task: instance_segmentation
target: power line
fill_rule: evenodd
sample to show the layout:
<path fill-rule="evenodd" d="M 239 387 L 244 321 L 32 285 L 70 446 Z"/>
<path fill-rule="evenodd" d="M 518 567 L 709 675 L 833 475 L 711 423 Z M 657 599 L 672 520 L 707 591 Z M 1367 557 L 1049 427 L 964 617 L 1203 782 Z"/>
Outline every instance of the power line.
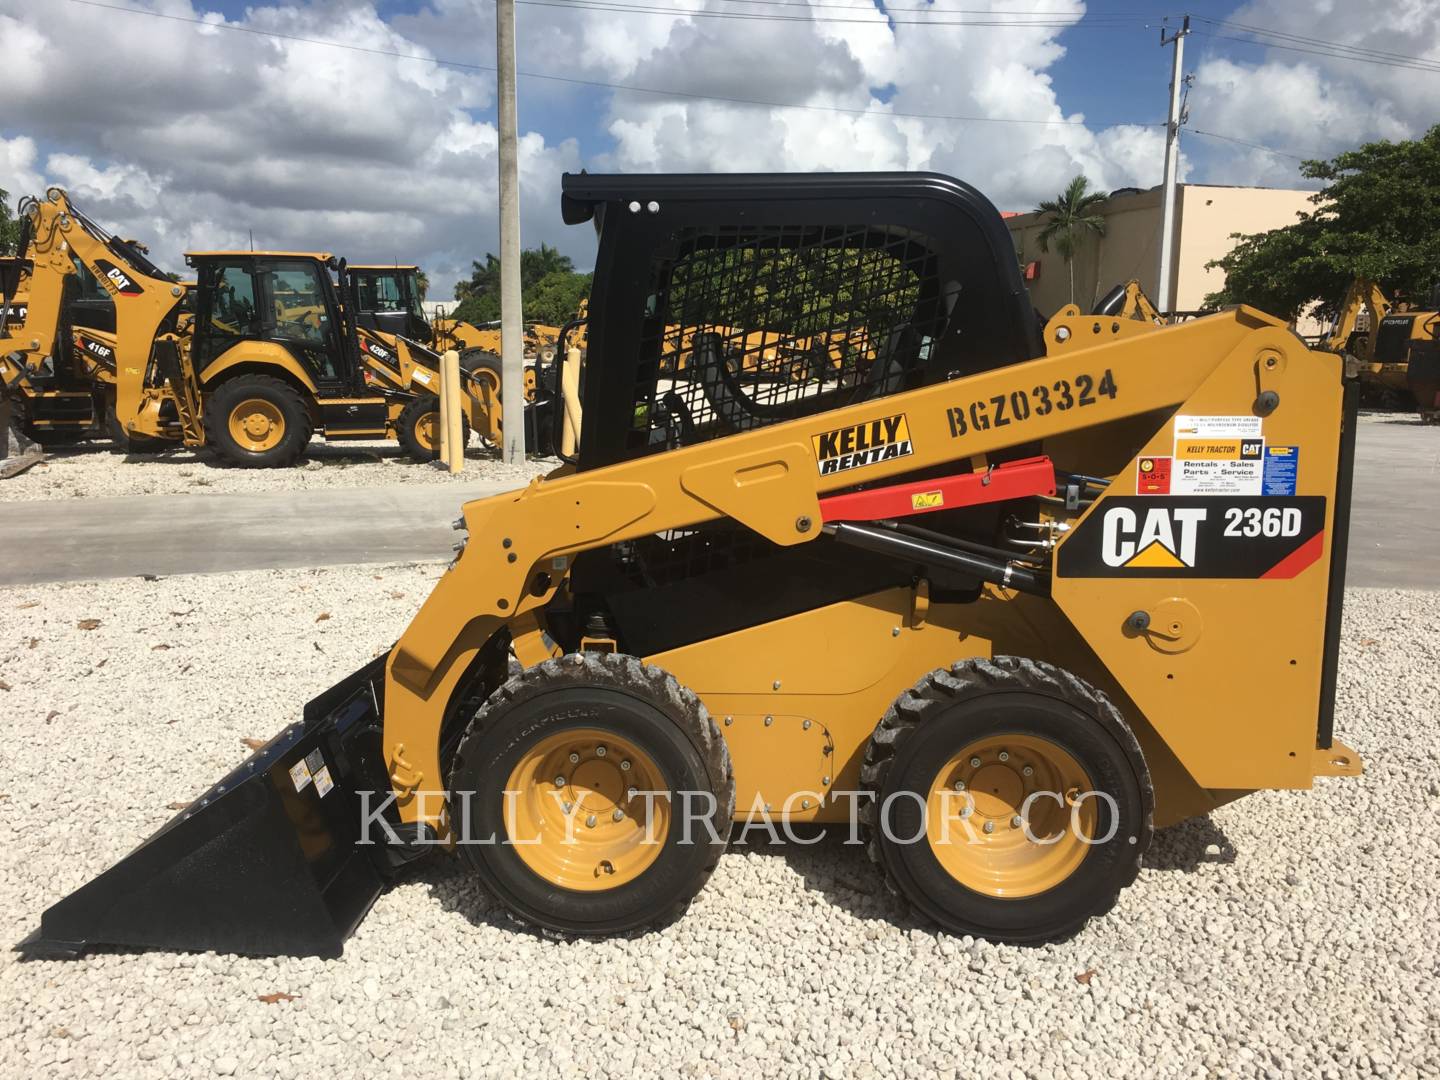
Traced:
<path fill-rule="evenodd" d="M 1261 40 L 1254 38 L 1203 30 L 1193 31 L 1208 38 L 1231 41 L 1252 46 L 1326 57 L 1332 59 L 1362 63 L 1368 65 L 1431 73 L 1440 73 L 1440 62 L 1416 62 L 1386 59 L 1376 56 L 1327 48 L 1314 48 L 1297 44 L 1286 44 L 1279 41 Z"/>
<path fill-rule="evenodd" d="M 1440 66 L 1440 62 L 1429 58 L 1380 50 L 1317 38 L 1225 20 L 1218 20 L 1196 15 L 1195 20 L 1219 27 L 1241 31 L 1259 36 L 1271 37 L 1316 46 L 1339 50 L 1365 57 L 1415 62 L 1425 65 Z"/>
<path fill-rule="evenodd" d="M 1201 136 L 1264 151 L 1272 154 L 1302 162 L 1309 159 L 1262 144 L 1239 139 L 1193 128 L 1186 128 L 1190 133 Z"/>
<path fill-rule="evenodd" d="M 886 11 L 870 6 L 874 18 L 851 18 L 831 16 L 811 16 L 748 12 L 719 11 L 661 6 L 617 0 L 516 0 L 517 4 L 577 11 L 603 11 L 617 13 L 659 15 L 672 18 L 708 19 L 726 21 L 753 21 L 859 25 L 881 27 L 892 25 L 913 25 L 940 28 L 962 27 L 992 29 L 1117 29 L 1141 26 L 1137 20 L 1088 24 L 1084 21 L 1050 19 L 1046 21 L 966 18 L 952 19 L 905 19 L 890 17 Z"/>
<path fill-rule="evenodd" d="M 1087 126 L 1084 120 L 992 117 L 898 111 L 788 102 L 706 94 L 678 90 L 581 79 L 544 73 L 521 71 L 519 77 L 566 84 L 667 97 L 784 109 L 827 112 L 892 119 L 916 119 L 963 123 L 984 123 L 1047 126 Z M 67 0 L 74 4 L 134 15 L 140 15 L 215 29 L 226 30 L 282 40 L 472 71 L 494 73 L 495 65 L 484 65 L 295 35 L 226 23 L 215 23 L 196 18 L 122 6 L 95 0 Z M 1091 121 L 1101 126 L 1157 126 L 1146 121 Z"/>

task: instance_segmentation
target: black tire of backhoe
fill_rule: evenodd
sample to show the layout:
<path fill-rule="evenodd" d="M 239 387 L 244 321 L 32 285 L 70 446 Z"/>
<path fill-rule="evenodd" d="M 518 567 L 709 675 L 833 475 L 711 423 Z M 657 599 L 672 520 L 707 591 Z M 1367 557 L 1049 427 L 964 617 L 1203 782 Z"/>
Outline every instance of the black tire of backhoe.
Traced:
<path fill-rule="evenodd" d="M 598 936 L 666 926 L 683 915 L 715 870 L 726 847 L 735 807 L 735 780 L 728 745 L 700 699 L 666 671 L 625 654 L 572 653 L 520 671 L 491 693 L 471 721 L 456 751 L 447 780 L 447 792 L 477 790 L 476 771 L 494 762 L 489 736 L 506 713 L 548 690 L 567 687 L 595 687 L 619 692 L 670 716 L 698 755 L 717 801 L 716 829 L 723 842 L 712 843 L 702 837 L 694 844 L 707 855 L 679 893 L 669 896 L 646 913 L 615 923 L 578 925 L 525 910 L 483 858 L 482 851 L 498 849 L 513 854 L 513 845 L 456 845 L 488 891 L 504 905 L 514 918 L 556 937 Z M 451 818 L 457 837 L 472 835 L 466 815 L 475 798 L 457 800 L 451 797 Z M 557 892 L 560 887 L 542 883 L 545 888 Z"/>
<path fill-rule="evenodd" d="M 494 372 L 497 382 L 501 379 L 502 367 L 502 362 L 500 357 L 482 348 L 474 347 L 463 350 L 460 354 L 460 366 L 463 371 L 473 372 L 482 368 L 486 368 Z"/>
<path fill-rule="evenodd" d="M 269 375 L 239 375 L 225 382 L 211 394 L 204 411 L 204 425 L 206 444 L 223 462 L 243 468 L 277 468 L 293 466 L 304 454 L 313 435 L 313 426 L 304 398 L 290 384 Z M 248 392 L 248 396 L 267 397 L 281 407 L 287 426 L 285 435 L 277 446 L 267 451 L 251 452 L 233 444 L 228 433 L 228 419 L 235 403 Z"/>
<path fill-rule="evenodd" d="M 1136 879 L 1154 830 L 1154 796 L 1152 778 L 1137 739 L 1107 695 L 1073 674 L 1047 662 L 1001 655 L 988 659 L 970 659 L 928 673 L 894 701 L 867 744 L 861 770 L 861 786 L 873 796 L 862 803 L 861 821 L 867 855 L 880 872 L 890 893 L 931 921 L 944 925 L 943 921 L 926 912 L 908 895 L 886 860 L 876 820 L 892 766 L 905 743 L 933 714 L 968 698 L 1007 693 L 1031 693 L 1054 698 L 1083 712 L 1117 743 L 1129 763 L 1138 786 L 1142 812 L 1131 857 L 1118 867 L 1107 888 L 1087 905 L 1071 912 L 1065 923 L 1037 928 L 1031 933 L 985 932 L 973 927 L 945 925 L 945 929 L 1020 945 L 1032 945 L 1066 940 L 1092 919 L 1111 910 L 1122 890 Z"/>
<path fill-rule="evenodd" d="M 416 428 L 421 417 L 433 411 L 437 416 L 437 424 L 440 409 L 438 397 L 426 394 L 418 396 L 404 407 L 396 423 L 396 437 L 402 449 L 413 462 L 422 463 L 438 460 L 440 455 L 440 445 L 438 441 L 433 448 L 426 449 L 416 436 Z M 469 424 L 462 414 L 461 420 L 462 434 L 462 445 L 468 445 L 470 434 Z"/>

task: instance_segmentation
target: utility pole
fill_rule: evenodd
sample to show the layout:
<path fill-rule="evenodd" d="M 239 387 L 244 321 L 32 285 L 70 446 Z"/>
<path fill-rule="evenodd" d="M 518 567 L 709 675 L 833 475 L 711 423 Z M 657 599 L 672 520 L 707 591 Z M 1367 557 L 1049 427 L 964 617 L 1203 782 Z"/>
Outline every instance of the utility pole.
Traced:
<path fill-rule="evenodd" d="M 502 370 L 501 388 L 503 460 L 508 463 L 523 463 L 525 456 L 523 365 L 523 332 L 520 264 L 521 258 L 518 163 L 518 129 L 516 80 L 515 0 L 497 0 L 497 87 L 499 135 L 499 195 L 501 267 L 501 348 Z"/>
<path fill-rule="evenodd" d="M 1174 46 L 1166 142 L 1163 187 L 1163 204 L 1157 297 L 1157 308 L 1163 315 L 1172 309 L 1171 276 L 1180 128 L 1184 120 L 1181 111 L 1181 105 L 1184 38 L 1190 33 L 1190 17 L 1186 15 L 1180 30 L 1167 38 L 1163 26 L 1161 30 L 1161 46 Z"/>

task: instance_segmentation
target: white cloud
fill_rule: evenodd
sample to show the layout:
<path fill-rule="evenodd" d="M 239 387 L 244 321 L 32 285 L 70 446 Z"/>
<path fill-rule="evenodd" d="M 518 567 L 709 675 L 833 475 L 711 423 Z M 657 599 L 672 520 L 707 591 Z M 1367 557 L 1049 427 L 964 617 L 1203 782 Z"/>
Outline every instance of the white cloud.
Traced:
<path fill-rule="evenodd" d="M 149 242 L 161 261 L 177 269 L 183 249 L 248 243 L 333 250 L 355 259 L 416 259 L 442 292 L 496 241 L 496 127 L 475 114 L 492 103 L 494 55 L 492 9 L 473 0 L 431 0 L 386 20 L 365 0 L 319 0 L 251 6 L 234 25 L 203 9 L 204 0 L 155 0 L 155 10 L 208 26 L 71 4 L 0 0 L 0 38 L 5 44 L 5 110 L 0 122 L 0 184 L 14 196 L 65 183 L 96 219 Z M 558 179 L 565 170 L 939 170 L 968 179 L 1004 209 L 1027 209 L 1082 171 L 1101 189 L 1160 182 L 1162 128 L 1095 125 L 1059 99 L 1051 73 L 1067 53 L 1060 34 L 1085 14 L 1082 0 L 1004 0 L 1001 13 L 1046 12 L 1043 26 L 913 26 L 982 9 L 986 0 L 923 13 L 830 7 L 776 6 L 757 10 L 786 19 L 706 18 L 702 12 L 738 13 L 721 0 L 667 0 L 660 15 L 527 5 L 519 11 L 520 68 L 566 79 L 660 87 L 686 94 L 806 104 L 798 109 L 632 92 L 522 78 L 522 185 L 525 241 L 557 244 L 588 266 L 594 234 L 559 223 Z M 1434 75 L 1285 52 L 1264 53 L 1198 36 L 1191 126 L 1302 153 L 1330 153 L 1365 138 L 1415 135 L 1431 122 Z M 1383 18 L 1347 0 L 1254 0 L 1235 20 L 1384 50 L 1440 57 L 1434 0 L 1394 0 Z M 1296 162 L 1249 148 L 1206 144 L 1198 180 L 1294 184 Z M 288 40 L 224 29 L 225 24 L 286 35 Z M 386 54 L 464 61 L 468 69 Z M 293 38 L 344 42 L 348 51 Z"/>
<path fill-rule="evenodd" d="M 1201 37 L 1202 59 L 1195 69 L 1195 85 L 1190 97 L 1191 126 L 1262 145 L 1299 157 L 1328 157 L 1366 141 L 1414 138 L 1436 122 L 1435 101 L 1440 98 L 1440 74 L 1339 57 L 1324 42 L 1440 61 L 1440 13 L 1434 0 L 1393 0 L 1382 9 L 1343 0 L 1322 0 L 1302 5 L 1286 0 L 1257 0 L 1231 15 L 1230 22 L 1309 38 L 1308 42 L 1286 39 L 1274 43 L 1295 48 L 1243 48 L 1243 60 L 1216 54 L 1219 47 L 1232 48 L 1232 42 Z M 1302 184 L 1295 158 L 1231 144 L 1217 151 L 1215 168 L 1229 183 Z"/>
<path fill-rule="evenodd" d="M 441 294 L 468 270 L 469 260 L 497 247 L 496 131 L 469 113 L 492 97 L 490 77 L 427 63 L 60 3 L 48 4 L 43 22 L 20 0 L 0 0 L 0 33 L 6 41 L 6 127 L 24 116 L 25 132 L 0 144 L 0 184 L 16 196 L 59 183 L 98 221 L 148 242 L 161 264 L 179 270 L 183 249 L 247 244 L 252 229 L 257 246 L 331 250 L 353 259 L 416 259 L 426 266 Z M 431 55 L 381 20 L 370 5 L 324 3 L 251 9 L 239 26 L 343 43 L 362 49 Z M 525 231 L 552 239 L 558 234 L 559 175 L 580 165 L 574 141 L 552 143 L 532 132 L 521 141 Z M 594 244 L 582 229 L 563 237 L 582 260 Z M 171 1 L 166 13 L 197 18 L 189 3 Z M 68 57 L 63 78 L 55 78 L 55 59 Z M 104 57 L 104 63 L 80 62 L 84 56 Z"/>

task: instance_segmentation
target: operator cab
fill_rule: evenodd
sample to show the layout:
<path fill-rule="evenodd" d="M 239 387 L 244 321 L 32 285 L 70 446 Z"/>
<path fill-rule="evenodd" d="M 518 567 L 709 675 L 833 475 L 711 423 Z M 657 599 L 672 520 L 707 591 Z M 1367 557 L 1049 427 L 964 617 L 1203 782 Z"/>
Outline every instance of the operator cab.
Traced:
<path fill-rule="evenodd" d="M 340 265 L 329 253 L 241 252 L 186 253 L 187 264 L 197 272 L 193 361 L 203 381 L 208 367 L 236 346 L 249 342 L 270 342 L 284 347 L 310 375 L 321 392 L 342 393 L 357 390 L 358 372 L 351 354 L 342 311 L 330 273 Z"/>
<path fill-rule="evenodd" d="M 345 296 L 358 296 L 356 315 L 359 327 L 391 335 L 399 335 L 415 341 L 429 342 L 433 333 L 422 308 L 419 284 L 419 268 L 414 265 L 350 265 L 346 271 L 347 281 L 341 281 Z"/>

